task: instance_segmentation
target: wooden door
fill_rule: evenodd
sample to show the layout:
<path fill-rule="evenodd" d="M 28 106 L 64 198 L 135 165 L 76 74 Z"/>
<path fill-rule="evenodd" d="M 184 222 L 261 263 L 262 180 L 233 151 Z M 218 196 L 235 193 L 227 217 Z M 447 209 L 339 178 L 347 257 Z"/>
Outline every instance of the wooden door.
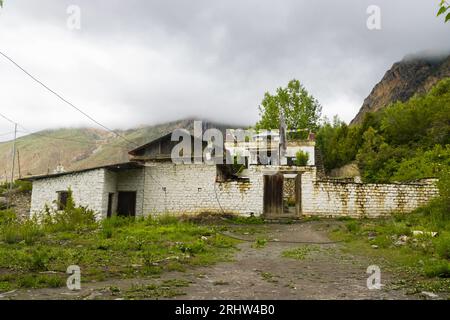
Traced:
<path fill-rule="evenodd" d="M 283 214 L 283 178 L 284 180 L 283 174 L 279 173 L 273 175 L 264 175 L 264 199 L 263 201 L 264 205 L 264 216 L 277 216 Z"/>

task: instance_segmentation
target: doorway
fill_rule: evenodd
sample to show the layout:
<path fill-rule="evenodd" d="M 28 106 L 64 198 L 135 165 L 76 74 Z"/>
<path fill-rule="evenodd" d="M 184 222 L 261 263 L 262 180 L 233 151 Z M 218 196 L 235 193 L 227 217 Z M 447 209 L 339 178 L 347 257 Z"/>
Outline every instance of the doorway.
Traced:
<path fill-rule="evenodd" d="M 291 174 L 287 173 L 285 178 L 285 174 L 278 172 L 277 174 L 264 176 L 264 197 L 263 201 L 264 209 L 264 215 L 267 217 L 271 217 L 275 218 L 280 217 L 301 217 L 302 205 L 301 178 L 301 174 Z"/>
<path fill-rule="evenodd" d="M 137 215 L 136 214 L 136 192 L 119 192 L 118 195 L 118 202 L 117 215 L 119 216 L 123 216 L 128 217 Z"/>
<path fill-rule="evenodd" d="M 109 193 L 108 196 L 108 203 L 107 212 L 107 216 L 109 219 L 112 215 L 113 207 L 114 193 Z"/>

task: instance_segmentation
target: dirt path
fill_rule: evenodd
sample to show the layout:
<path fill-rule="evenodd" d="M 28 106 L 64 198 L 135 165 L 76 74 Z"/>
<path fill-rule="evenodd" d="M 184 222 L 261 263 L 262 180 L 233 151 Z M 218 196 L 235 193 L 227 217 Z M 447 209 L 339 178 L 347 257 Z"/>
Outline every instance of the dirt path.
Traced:
<path fill-rule="evenodd" d="M 64 288 L 15 291 L 0 297 L 4 299 L 105 299 L 142 298 L 206 299 L 413 299 L 418 297 L 407 295 L 399 290 L 388 290 L 386 286 L 394 280 L 392 276 L 382 271 L 382 288 L 378 290 L 368 290 L 366 283 L 368 276 L 367 267 L 374 264 L 367 258 L 342 253 L 342 244 L 303 244 L 294 242 L 308 242 L 323 243 L 330 242 L 325 232 L 320 230 L 324 222 L 310 222 L 298 224 L 274 224 L 252 227 L 257 234 L 248 233 L 238 227 L 232 235 L 251 240 L 264 238 L 272 241 L 256 249 L 254 241 L 242 242 L 232 262 L 220 263 L 210 267 L 201 267 L 182 272 L 173 272 L 164 274 L 158 279 L 138 279 L 114 280 L 98 283 L 84 284 L 81 291 L 71 292 Z M 298 259 L 284 257 L 283 252 L 298 249 Z M 152 284 L 151 288 L 136 290 L 136 285 L 142 286 Z"/>

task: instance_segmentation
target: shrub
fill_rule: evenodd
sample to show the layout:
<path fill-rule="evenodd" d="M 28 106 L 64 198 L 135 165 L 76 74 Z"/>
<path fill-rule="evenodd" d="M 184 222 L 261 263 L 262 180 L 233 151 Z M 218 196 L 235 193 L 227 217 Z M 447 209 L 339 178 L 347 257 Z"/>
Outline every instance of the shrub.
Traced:
<path fill-rule="evenodd" d="M 360 225 L 358 221 L 357 221 L 351 220 L 353 221 L 348 221 L 345 225 L 347 230 L 350 232 L 354 233 L 360 230 Z"/>
<path fill-rule="evenodd" d="M 44 211 L 42 222 L 46 229 L 53 232 L 58 231 L 74 231 L 82 229 L 92 229 L 98 227 L 95 216 L 95 212 L 87 207 L 81 206 L 76 206 L 73 200 L 71 190 L 69 190 L 69 194 L 67 199 L 67 203 L 63 211 L 54 211 L 47 207 Z"/>
<path fill-rule="evenodd" d="M 308 153 L 305 152 L 301 150 L 296 153 L 296 157 L 294 161 L 294 164 L 297 166 L 306 166 L 308 163 L 309 157 Z"/>

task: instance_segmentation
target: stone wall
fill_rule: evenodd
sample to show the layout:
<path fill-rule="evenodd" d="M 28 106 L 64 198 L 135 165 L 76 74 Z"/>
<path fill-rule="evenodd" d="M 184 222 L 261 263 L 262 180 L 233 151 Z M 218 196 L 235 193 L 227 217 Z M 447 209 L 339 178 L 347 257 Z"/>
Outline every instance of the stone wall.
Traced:
<path fill-rule="evenodd" d="M 144 205 L 143 197 L 144 195 L 144 184 L 145 178 L 144 173 L 144 169 L 135 169 L 131 170 L 122 171 L 117 173 L 117 192 L 124 191 L 131 191 L 136 192 L 136 216 L 141 216 L 145 214 L 143 205 Z M 113 208 L 117 208 L 117 199 L 113 205 Z M 115 194 L 115 200 L 117 198 L 117 194 Z"/>
<path fill-rule="evenodd" d="M 147 164 L 145 178 L 144 214 L 165 212 L 176 213 L 188 213 L 192 214 L 204 212 L 212 212 L 217 213 L 226 212 L 246 215 L 252 213 L 256 215 L 262 214 L 263 206 L 263 176 L 256 166 L 248 170 L 248 181 L 229 181 L 220 183 L 216 183 L 216 165 L 198 165 L 192 164 L 178 165 L 168 162 Z"/>
<path fill-rule="evenodd" d="M 340 216 L 361 217 L 377 217 L 396 212 L 408 213 L 421 206 L 426 204 L 432 198 L 438 196 L 439 192 L 433 180 L 424 181 L 423 183 L 399 184 L 369 184 L 349 182 L 341 182 L 334 180 L 316 180 L 316 174 L 315 169 L 302 174 L 302 214 L 306 216 L 319 216 L 336 217 Z"/>
<path fill-rule="evenodd" d="M 168 162 L 149 163 L 142 169 L 133 169 L 119 172 L 115 172 L 105 169 L 96 169 L 37 180 L 33 182 L 31 213 L 41 212 L 46 204 L 56 209 L 57 192 L 72 189 L 75 204 L 86 206 L 96 211 L 99 217 L 106 217 L 108 205 L 108 193 L 114 193 L 113 204 L 113 214 L 117 208 L 118 191 L 136 191 L 136 216 L 166 213 L 183 214 L 193 214 L 205 212 L 218 213 L 224 212 L 245 215 L 253 214 L 258 215 L 263 214 L 264 174 L 273 174 L 277 169 L 261 166 L 251 166 L 246 172 L 248 179 L 220 182 L 216 182 L 216 166 L 191 164 L 179 165 Z M 426 203 L 432 198 L 438 195 L 438 190 L 433 181 L 411 184 L 366 184 L 343 181 L 318 179 L 316 167 L 302 167 L 295 173 L 301 173 L 301 207 L 303 216 L 320 216 L 333 217 L 340 216 L 363 217 L 376 217 L 389 214 L 394 211 L 409 212 Z"/>
<path fill-rule="evenodd" d="M 37 180 L 33 182 L 32 199 L 30 211 L 32 215 L 40 212 L 44 209 L 45 205 L 56 209 L 57 191 L 66 191 L 70 188 L 72 190 L 74 202 L 78 205 L 87 206 L 102 216 L 106 216 L 106 211 L 107 207 L 104 202 L 105 186 L 105 169 L 97 169 L 93 170 L 69 174 Z"/>

